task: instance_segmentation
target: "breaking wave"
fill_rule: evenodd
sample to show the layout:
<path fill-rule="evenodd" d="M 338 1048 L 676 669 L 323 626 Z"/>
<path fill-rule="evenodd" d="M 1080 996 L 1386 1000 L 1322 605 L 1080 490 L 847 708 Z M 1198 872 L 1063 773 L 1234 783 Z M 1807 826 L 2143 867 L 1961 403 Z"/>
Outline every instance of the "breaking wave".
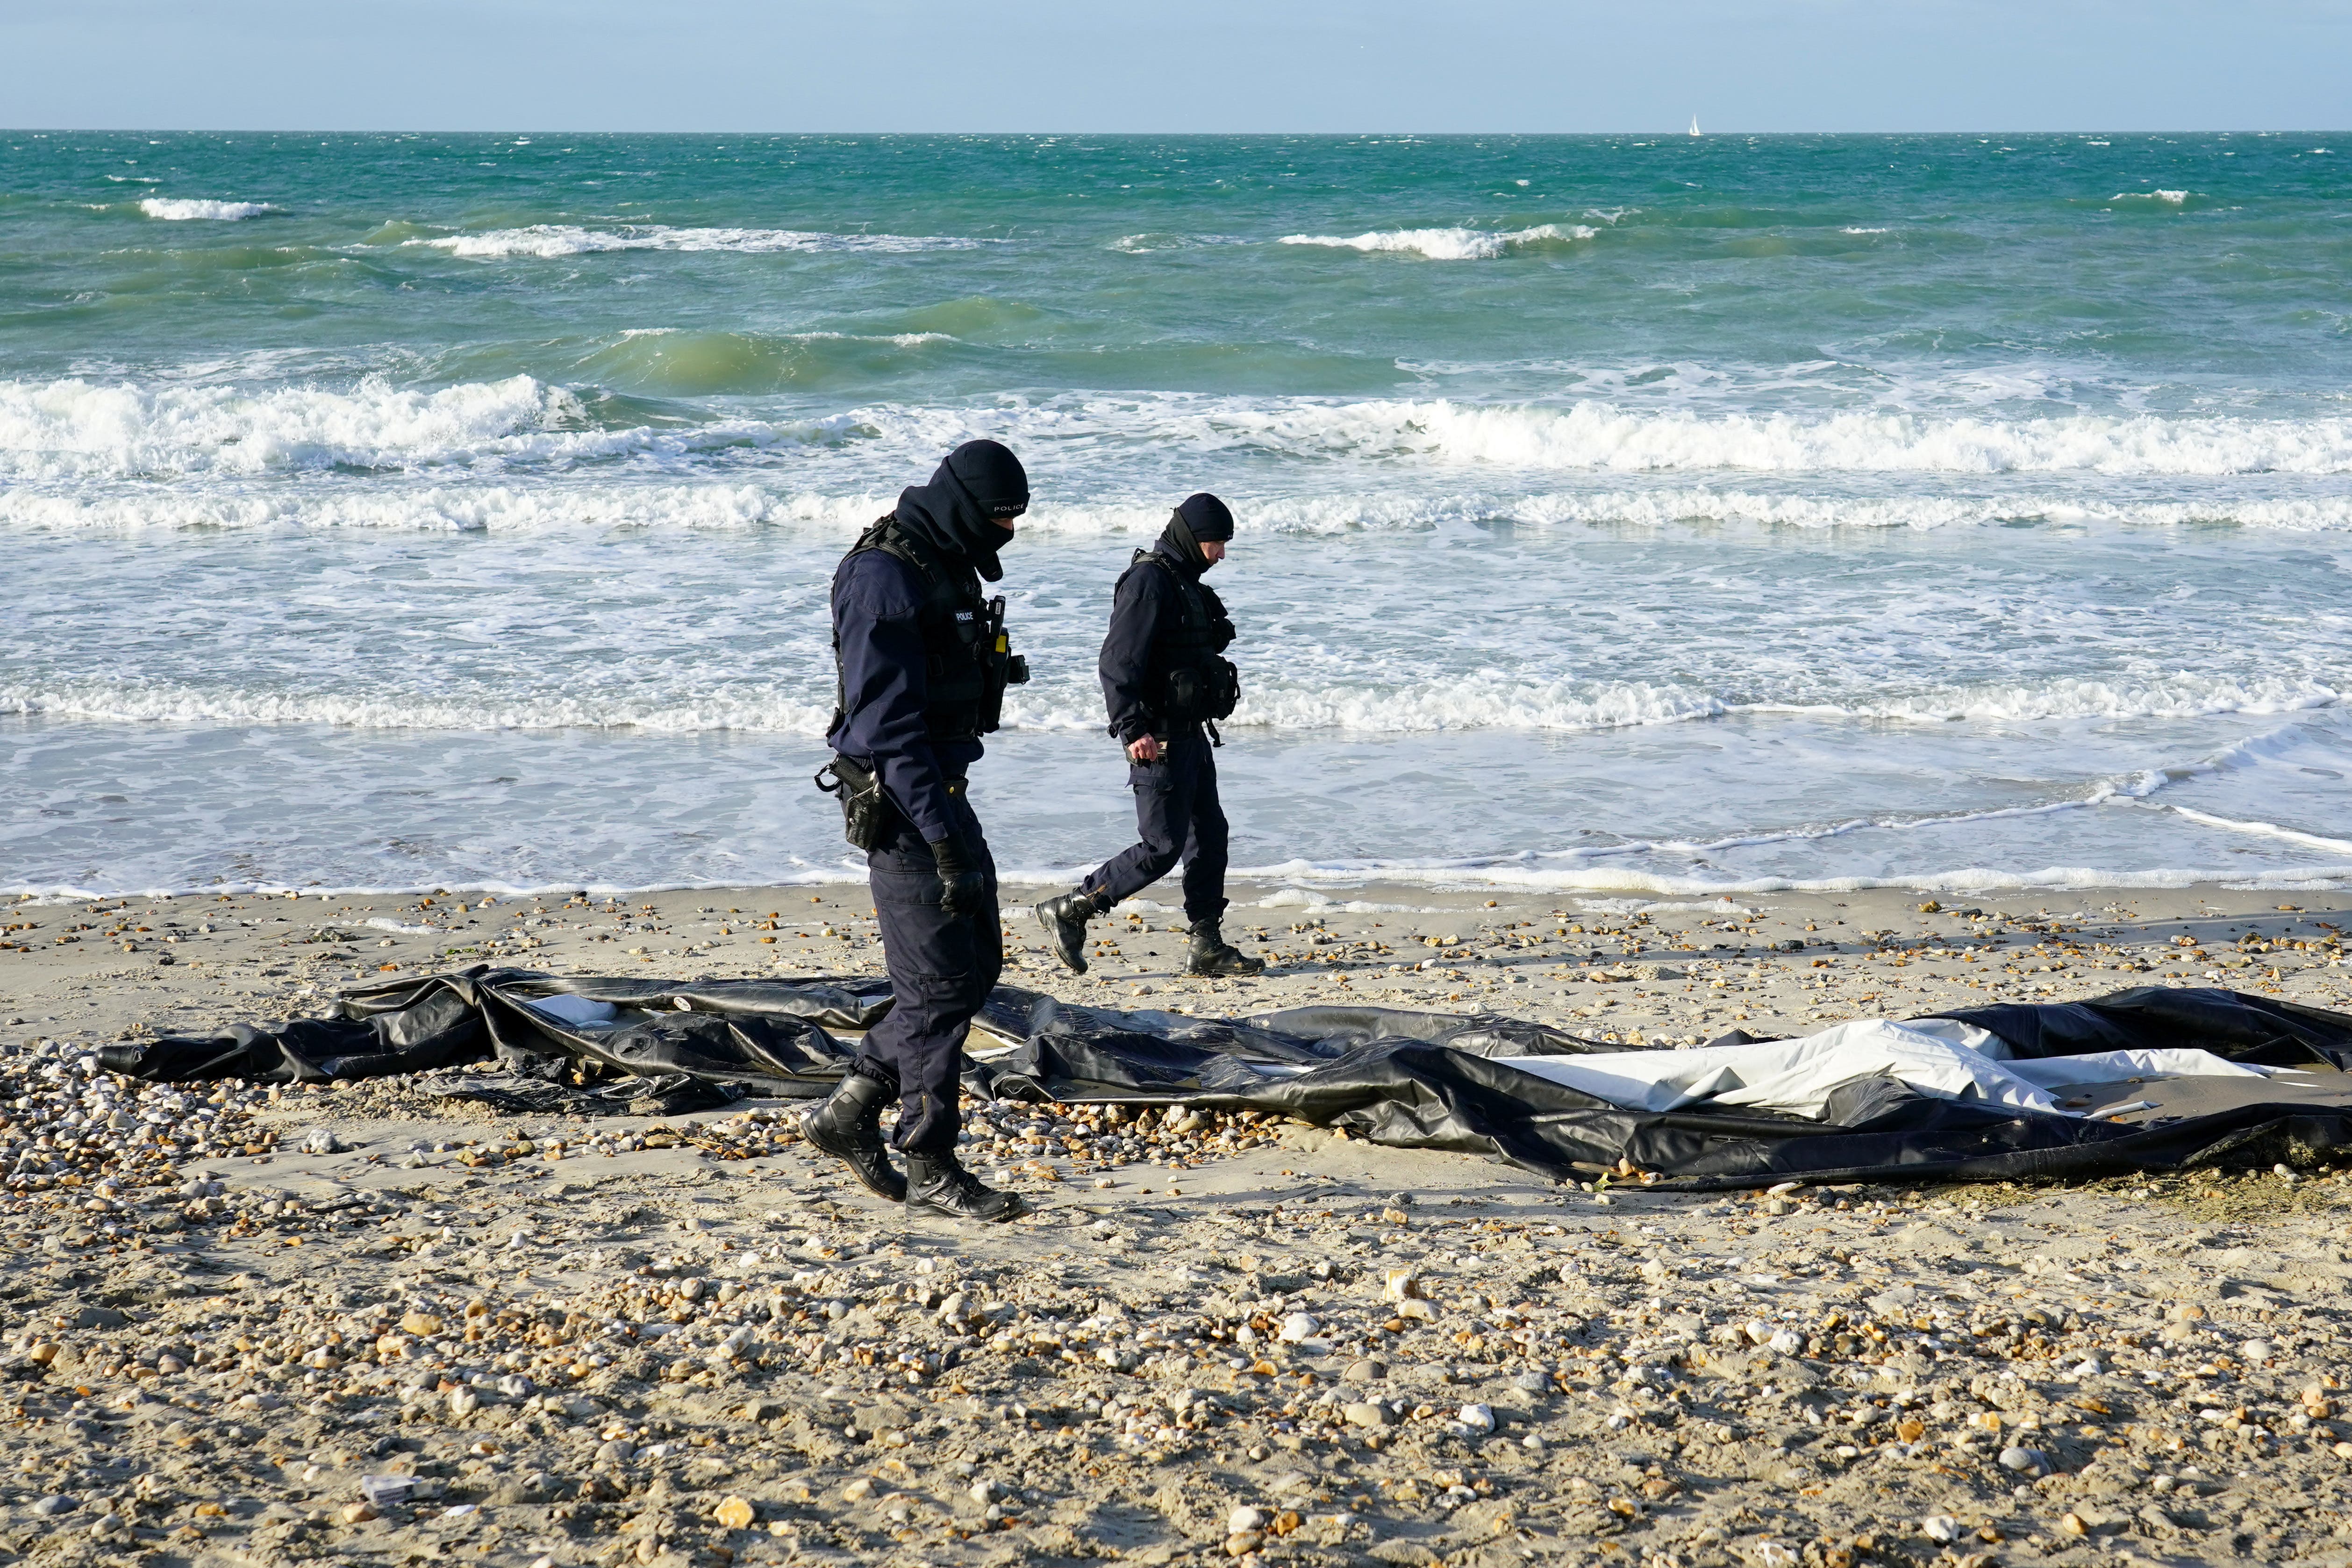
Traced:
<path fill-rule="evenodd" d="M 959 237 L 913 237 L 729 227 L 674 227 L 667 226 L 622 226 L 605 230 L 564 225 L 535 225 L 530 226 L 403 241 L 404 246 L 439 248 L 459 258 L 487 259 L 527 257 L 549 258 L 615 251 L 730 252 L 752 254 L 800 252 L 902 253 L 978 248 L 988 241 Z"/>
<path fill-rule="evenodd" d="M 234 221 L 265 216 L 279 210 L 268 204 L 202 199 L 148 197 L 137 204 L 148 217 L 167 221 L 211 220 Z"/>
<path fill-rule="evenodd" d="M 828 536 L 851 534 L 887 509 L 893 493 L 886 483 L 830 492 L 779 489 L 753 482 L 594 483 L 574 479 L 562 484 L 418 482 L 396 488 L 301 489 L 237 486 L 110 489 L 84 484 L 0 487 L 0 527 L 122 532 L 192 530 L 375 530 L 442 533 L 595 533 L 617 530 L 739 532 L 760 528 L 803 529 Z M 2294 499 L 2239 497 L 2199 502 L 2104 501 L 2059 495 L 2011 497 L 1780 495 L 1678 487 L 1656 490 L 1368 492 L 1262 497 L 1230 490 L 1243 535 L 1306 538 L 1427 531 L 1503 522 L 1528 528 L 1617 527 L 1648 529 L 1713 526 L 1761 529 L 1927 531 L 2026 522 L 2159 528 L 2217 525 L 2307 532 L 2352 531 L 2352 497 Z M 1150 537 L 1165 525 L 1166 513 L 1156 499 L 1035 505 L 1021 523 L 1029 537 L 1072 541 Z M 718 445 L 770 445 L 772 431 L 716 433 Z M 807 429 L 800 438 L 825 442 L 839 434 Z M 504 437 L 501 453 L 539 449 Z"/>
<path fill-rule="evenodd" d="M 1411 253 L 1434 260 L 1493 259 L 1527 247 L 1567 244 L 1593 238 L 1599 231 L 1584 225 L 1547 224 L 1519 230 L 1496 231 L 1454 226 L 1374 231 L 1349 237 L 1302 235 L 1283 236 L 1279 244 L 1347 248 L 1367 253 Z"/>
<path fill-rule="evenodd" d="M 1305 456 L 1378 456 L 1551 470 L 1651 471 L 1727 469 L 1768 472 L 2083 472 L 2107 475 L 2224 475 L 2277 471 L 2308 474 L 2352 473 L 2352 418 L 2253 420 L 2244 418 L 2076 416 L 2015 421 L 1854 411 L 1811 417 L 1785 414 L 1706 416 L 1677 410 L 1633 410 L 1598 400 L 1558 408 L 1467 404 L 1438 400 L 1296 405 L 1196 416 L 1204 437 L 1223 426 L 1232 440 L 1245 437 Z"/>
<path fill-rule="evenodd" d="M 731 419 L 688 426 L 590 429 L 580 399 L 568 391 L 520 375 L 498 382 L 463 384 L 433 391 L 402 388 L 371 378 L 344 393 L 301 386 L 252 392 L 219 386 L 96 384 L 78 379 L 40 384 L 0 382 L 0 475 L 24 479 L 206 474 L 249 476 L 277 471 L 328 468 L 394 469 L 496 459 L 573 461 L 642 453 L 674 454 L 793 438 L 828 440 L 838 426 Z"/>
<path fill-rule="evenodd" d="M 581 393 L 519 375 L 426 390 L 369 377 L 345 390 L 296 385 L 253 391 L 215 384 L 0 381 L 0 476 L 26 479 L 214 472 L 245 475 L 313 468 L 400 468 L 495 460 L 572 462 L 635 454 L 679 455 L 779 442 L 873 440 L 891 460 L 924 460 L 973 435 L 1142 461 L 1250 458 L 1561 473 L 2057 474 L 2110 477 L 2352 474 L 2352 419 L 2073 415 L 2022 420 L 1874 412 L 1712 415 L 1591 400 L 1559 405 L 1479 404 L 1444 399 L 1355 401 L 1081 394 L 964 407 L 875 403 L 816 419 L 774 420 L 732 415 L 699 424 L 597 428 Z M 1878 502 L 1749 498 L 1734 502 L 1740 515 L 1812 525 Z M 1922 497 L 1885 503 L 1879 523 L 1962 521 L 1978 503 Z M 637 355 L 721 351 L 690 335 L 639 334 L 611 352 Z M 2330 526 L 2343 498 L 2307 501 L 2305 526 Z M 903 350 L 938 341 L 932 333 L 875 338 L 872 348 Z M 1661 495 L 1633 507 L 1649 512 L 1679 502 Z M 1701 517 L 1725 499 L 1699 499 Z"/>

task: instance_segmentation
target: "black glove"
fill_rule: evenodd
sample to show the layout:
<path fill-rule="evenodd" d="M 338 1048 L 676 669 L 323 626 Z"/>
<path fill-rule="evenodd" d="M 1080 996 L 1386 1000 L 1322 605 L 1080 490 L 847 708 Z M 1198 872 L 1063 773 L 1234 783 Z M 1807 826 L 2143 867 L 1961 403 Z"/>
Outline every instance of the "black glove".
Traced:
<path fill-rule="evenodd" d="M 984 913 L 988 896 L 987 877 L 971 857 L 961 838 L 951 837 L 929 843 L 942 889 L 941 909 L 949 915 L 959 918 Z"/>

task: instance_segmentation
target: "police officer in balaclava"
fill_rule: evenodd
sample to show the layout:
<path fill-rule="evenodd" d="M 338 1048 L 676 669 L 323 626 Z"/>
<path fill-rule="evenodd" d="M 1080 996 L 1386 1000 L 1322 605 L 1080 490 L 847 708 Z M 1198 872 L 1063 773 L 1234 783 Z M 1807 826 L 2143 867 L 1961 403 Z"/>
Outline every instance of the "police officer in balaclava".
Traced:
<path fill-rule="evenodd" d="M 1098 668 L 1112 734 L 1126 749 L 1141 839 L 1087 877 L 1077 890 L 1034 906 L 1065 963 L 1075 972 L 1086 971 L 1086 921 L 1160 879 L 1182 859 L 1183 910 L 1192 932 L 1187 971 L 1195 975 L 1255 974 L 1265 964 L 1228 944 L 1220 932 L 1229 828 L 1219 802 L 1214 762 L 1215 721 L 1231 714 L 1238 700 L 1238 673 L 1222 655 L 1236 636 L 1219 596 L 1201 580 L 1223 557 L 1235 528 L 1231 511 L 1218 497 L 1200 492 L 1179 506 L 1154 547 L 1139 551 L 1118 582 Z"/>
<path fill-rule="evenodd" d="M 983 754 L 980 736 L 996 729 L 1005 683 L 1027 679 L 1003 631 L 1003 599 L 983 600 L 980 581 L 1003 578 L 999 558 L 1029 500 L 1026 473 L 1013 451 L 990 439 L 959 446 L 924 485 L 903 489 L 894 511 L 867 530 L 835 570 L 831 595 L 840 701 L 827 737 L 852 844 L 866 850 L 877 919 L 895 1002 L 865 1037 L 855 1065 L 833 1096 L 802 1121 L 809 1142 L 845 1160 L 865 1186 L 915 1211 L 986 1222 L 1013 1218 L 1024 1207 L 1017 1195 L 987 1188 L 957 1161 L 961 1051 L 970 1022 L 996 984 L 1003 961 L 995 868 L 966 791 L 969 768 Z M 905 1175 L 893 1165 L 879 1127 L 882 1110 L 894 1100 L 900 1111 L 890 1142 L 906 1159 Z"/>

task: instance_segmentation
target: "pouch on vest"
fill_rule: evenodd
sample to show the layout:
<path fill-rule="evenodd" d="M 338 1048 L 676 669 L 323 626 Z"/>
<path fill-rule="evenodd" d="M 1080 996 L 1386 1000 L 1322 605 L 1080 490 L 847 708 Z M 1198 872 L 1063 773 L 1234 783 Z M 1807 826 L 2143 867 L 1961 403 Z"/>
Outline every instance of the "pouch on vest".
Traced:
<path fill-rule="evenodd" d="M 1167 676 L 1164 717 L 1180 723 L 1227 719 L 1238 706 L 1238 670 L 1229 660 L 1213 657 L 1203 667 L 1185 666 L 1171 669 Z"/>
<path fill-rule="evenodd" d="M 844 815 L 845 840 L 859 851 L 871 851 L 884 842 L 889 833 L 894 809 L 882 788 L 878 775 L 849 758 L 836 755 L 814 776 L 818 789 L 835 796 Z"/>

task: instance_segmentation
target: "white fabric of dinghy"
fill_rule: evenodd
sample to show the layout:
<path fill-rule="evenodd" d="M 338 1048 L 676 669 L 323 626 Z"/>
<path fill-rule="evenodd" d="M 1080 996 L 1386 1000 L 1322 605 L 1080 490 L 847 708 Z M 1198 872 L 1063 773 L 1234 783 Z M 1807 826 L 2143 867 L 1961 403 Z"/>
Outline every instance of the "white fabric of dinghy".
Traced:
<path fill-rule="evenodd" d="M 526 1005 L 537 1011 L 563 1024 L 577 1027 L 613 1024 L 618 1016 L 618 1010 L 614 1005 L 571 994 L 558 994 L 550 996 L 527 1000 Z"/>
<path fill-rule="evenodd" d="M 1986 1031 L 1949 1019 L 1855 1021 L 1797 1039 L 1732 1046 L 1593 1055 L 1496 1058 L 1496 1061 L 1630 1110 L 1664 1112 L 1704 1101 L 1822 1120 L 1830 1096 L 1839 1086 L 1882 1072 L 1937 1098 L 1977 1100 L 2029 1111 L 2072 1115 L 2047 1092 L 2052 1088 L 2167 1076 L 2261 1077 L 2280 1070 L 2233 1063 L 2200 1049 L 2128 1050 L 2011 1061 L 2005 1043 Z"/>

